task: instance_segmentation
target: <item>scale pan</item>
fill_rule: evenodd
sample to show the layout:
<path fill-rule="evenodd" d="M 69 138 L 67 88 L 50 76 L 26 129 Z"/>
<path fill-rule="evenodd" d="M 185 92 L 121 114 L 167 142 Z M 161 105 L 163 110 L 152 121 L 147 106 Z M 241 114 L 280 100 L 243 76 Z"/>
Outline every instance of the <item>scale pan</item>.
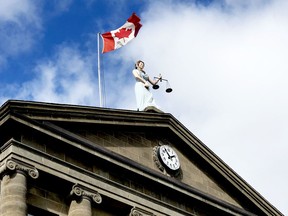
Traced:
<path fill-rule="evenodd" d="M 167 88 L 166 91 L 168 93 L 172 92 L 172 88 Z"/>
<path fill-rule="evenodd" d="M 153 89 L 155 89 L 155 90 L 159 88 L 159 85 L 155 84 L 157 85 L 153 85 Z"/>

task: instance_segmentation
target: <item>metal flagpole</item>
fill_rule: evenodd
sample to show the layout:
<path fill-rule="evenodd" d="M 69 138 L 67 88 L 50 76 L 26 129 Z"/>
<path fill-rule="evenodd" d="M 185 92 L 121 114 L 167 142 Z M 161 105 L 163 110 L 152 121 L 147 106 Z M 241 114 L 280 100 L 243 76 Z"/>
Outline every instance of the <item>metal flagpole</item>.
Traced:
<path fill-rule="evenodd" d="M 99 95 L 100 107 L 103 107 L 102 97 L 102 93 L 101 78 L 100 63 L 100 33 L 97 34 L 98 46 L 97 44 L 98 50 L 98 83 Z"/>

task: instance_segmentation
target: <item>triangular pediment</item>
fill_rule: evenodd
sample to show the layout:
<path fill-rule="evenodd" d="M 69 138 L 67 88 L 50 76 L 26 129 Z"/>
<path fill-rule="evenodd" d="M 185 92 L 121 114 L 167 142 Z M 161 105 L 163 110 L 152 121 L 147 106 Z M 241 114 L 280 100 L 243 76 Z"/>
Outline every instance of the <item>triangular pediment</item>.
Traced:
<path fill-rule="evenodd" d="M 144 178 L 139 181 L 139 188 L 135 189 L 144 192 L 154 198 L 158 197 L 153 190 L 152 184 L 158 185 L 164 190 L 168 188 L 167 192 L 163 191 L 163 194 L 170 192 L 191 198 L 198 205 L 210 205 L 212 209 L 216 209 L 227 213 L 231 212 L 236 215 L 260 215 L 271 214 L 278 211 L 239 176 L 191 132 L 169 113 L 143 112 L 92 107 L 19 101 L 9 101 L 1 107 L 1 126 L 5 132 L 10 131 L 17 125 L 25 132 L 17 137 L 13 137 L 21 142 L 41 150 L 55 144 L 55 148 L 60 148 L 60 144 L 56 144 L 55 140 L 65 143 L 65 148 L 71 147 L 68 151 L 72 156 L 75 151 L 81 151 L 76 162 L 91 172 L 89 165 L 96 158 L 107 161 L 107 165 L 115 168 L 120 167 L 119 171 L 115 170 L 115 179 L 121 184 L 121 177 L 124 185 L 129 183 L 129 177 L 122 175 L 120 170 L 133 174 L 135 179 Z M 157 153 L 160 145 L 166 145 L 171 147 L 177 155 L 180 163 L 180 169 L 176 172 L 170 171 L 160 160 Z M 141 185 L 142 182 L 151 182 L 151 188 Z M 97 174 L 105 177 L 105 170 L 99 170 Z M 63 159 L 65 152 L 62 148 L 63 153 L 54 156 Z M 7 134 L 2 136 L 1 141 L 5 143 Z M 42 140 L 43 146 L 39 146 L 38 138 Z M 178 201 L 176 197 L 171 203 Z M 71 157 L 70 162 L 76 161 Z M 108 177 L 113 180 L 113 175 Z"/>

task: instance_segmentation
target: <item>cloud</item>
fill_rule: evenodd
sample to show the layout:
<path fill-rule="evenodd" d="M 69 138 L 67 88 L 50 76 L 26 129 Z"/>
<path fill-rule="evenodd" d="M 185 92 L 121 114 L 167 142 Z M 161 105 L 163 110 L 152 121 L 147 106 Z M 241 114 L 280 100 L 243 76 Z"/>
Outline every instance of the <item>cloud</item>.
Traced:
<path fill-rule="evenodd" d="M 288 66 L 285 62 L 288 55 L 288 41 L 287 14 L 288 4 L 284 1 L 259 1 L 250 5 L 249 1 L 222 1 L 221 6 L 213 4 L 206 8 L 199 7 L 190 3 L 172 5 L 159 2 L 152 3 L 147 11 L 143 11 L 141 15 L 143 26 L 137 38 L 121 51 L 123 64 L 132 66 L 131 62 L 142 58 L 146 63 L 146 71 L 152 76 L 162 73 L 163 77 L 167 78 L 174 90 L 170 95 L 166 94 L 163 88 L 154 93 L 158 103 L 164 111 L 170 112 L 183 123 L 239 174 L 272 203 L 277 203 L 278 209 L 288 211 L 283 194 L 283 187 L 288 177 L 285 166 L 288 162 L 284 154 L 288 151 L 287 142 L 288 103 L 285 99 L 288 91 Z M 127 97 L 133 96 L 129 91 Z"/>
<path fill-rule="evenodd" d="M 16 84 L 5 86 L 4 87 L 6 94 L 4 95 L 9 95 L 13 92 L 12 98 L 37 101 L 51 102 L 72 104 L 95 105 L 97 102 L 97 81 L 94 76 L 93 67 L 94 57 L 90 56 L 86 53 L 82 53 L 76 46 L 70 45 L 59 46 L 54 56 L 49 59 L 43 60 L 41 61 L 35 66 L 33 79 L 16 86 Z M 1 99 L 4 101 L 5 98 Z"/>
<path fill-rule="evenodd" d="M 5 64 L 8 57 L 17 55 L 21 53 L 29 51 L 33 46 L 40 35 L 38 34 L 41 29 L 41 19 L 38 14 L 37 5 L 29 0 L 11 0 L 7 1 L 3 0 L 0 0 L 0 42 L 1 40 L 0 49 L 0 66 Z"/>
<path fill-rule="evenodd" d="M 22 22 L 31 22 L 33 23 L 38 22 L 38 19 L 35 13 L 36 13 L 36 9 L 34 4 L 29 0 L 10 0 L 8 1 L 4 0 L 0 0 L 1 7 L 0 10 L 0 21 L 3 22 L 12 22 L 21 25 Z"/>

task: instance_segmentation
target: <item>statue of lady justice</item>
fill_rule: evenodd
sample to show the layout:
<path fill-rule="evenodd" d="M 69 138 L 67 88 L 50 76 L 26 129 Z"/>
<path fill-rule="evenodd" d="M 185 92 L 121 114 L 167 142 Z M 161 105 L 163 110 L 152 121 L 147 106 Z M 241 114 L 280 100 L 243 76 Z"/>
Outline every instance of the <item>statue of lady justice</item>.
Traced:
<path fill-rule="evenodd" d="M 135 68 L 132 72 L 136 80 L 135 86 L 135 90 L 137 106 L 137 110 L 140 111 L 148 111 L 152 109 L 153 111 L 153 109 L 159 112 L 159 108 L 156 104 L 152 94 L 150 91 L 150 84 L 152 85 L 156 85 L 162 78 L 161 74 L 158 75 L 160 76 L 156 78 L 158 79 L 153 79 L 149 78 L 148 74 L 143 70 L 145 65 L 143 61 L 139 60 L 140 61 L 136 61 Z"/>

